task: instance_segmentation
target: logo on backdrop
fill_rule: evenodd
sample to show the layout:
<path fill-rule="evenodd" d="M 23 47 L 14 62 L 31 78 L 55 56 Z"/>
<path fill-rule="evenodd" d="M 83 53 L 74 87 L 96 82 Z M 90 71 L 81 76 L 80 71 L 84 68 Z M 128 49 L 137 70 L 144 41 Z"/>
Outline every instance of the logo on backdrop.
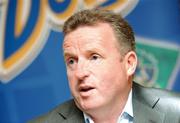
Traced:
<path fill-rule="evenodd" d="M 138 0 L 91 0 L 92 1 L 86 0 L 54 0 L 1 0 L 0 3 L 0 45 L 0 79 L 3 83 L 7 83 L 19 74 L 26 68 L 27 68 L 29 64 L 33 62 L 44 46 L 47 40 L 50 29 L 54 29 L 61 30 L 62 25 L 64 21 L 76 11 L 87 8 L 103 7 L 104 9 L 108 9 L 120 13 L 125 16 L 137 5 Z"/>
<path fill-rule="evenodd" d="M 139 63 L 136 72 L 135 81 L 136 81 L 146 86 L 153 86 L 159 88 L 172 88 L 173 83 L 175 80 L 175 78 L 177 75 L 180 64 L 180 60 L 179 47 L 176 45 L 171 44 L 160 41 L 156 41 L 152 39 L 148 39 L 136 37 L 137 43 L 137 52 L 139 60 Z"/>

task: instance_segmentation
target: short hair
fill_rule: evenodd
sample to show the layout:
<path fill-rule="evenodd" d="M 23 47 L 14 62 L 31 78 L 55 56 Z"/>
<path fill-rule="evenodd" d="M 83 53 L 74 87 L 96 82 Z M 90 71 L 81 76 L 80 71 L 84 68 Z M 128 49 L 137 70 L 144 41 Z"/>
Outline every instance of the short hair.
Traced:
<path fill-rule="evenodd" d="M 100 9 L 91 9 L 89 10 L 83 10 L 76 13 L 69 18 L 68 18 L 64 24 L 63 29 L 64 36 L 65 36 L 69 33 L 75 30 L 79 27 L 84 26 L 93 26 L 98 24 L 99 23 L 109 23 L 112 28 L 115 34 L 117 40 L 119 44 L 118 49 L 120 49 L 120 53 L 124 56 L 127 52 L 131 51 L 135 51 L 135 40 L 133 31 L 131 27 L 126 20 L 122 18 L 120 14 L 114 13 L 112 11 Z"/>

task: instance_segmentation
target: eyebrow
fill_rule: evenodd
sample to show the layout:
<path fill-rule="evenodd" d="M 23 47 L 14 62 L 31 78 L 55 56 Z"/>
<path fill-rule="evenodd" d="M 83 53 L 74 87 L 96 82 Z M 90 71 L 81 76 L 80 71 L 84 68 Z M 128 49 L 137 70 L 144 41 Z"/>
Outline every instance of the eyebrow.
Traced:
<path fill-rule="evenodd" d="M 68 52 L 64 52 L 63 54 L 64 58 L 68 57 L 69 56 L 75 56 L 75 54 L 73 53 Z"/>
<path fill-rule="evenodd" d="M 93 53 L 97 53 L 103 56 L 105 56 L 105 55 L 104 51 L 100 48 L 94 47 L 89 47 L 87 48 L 86 48 L 84 53 L 87 54 L 91 53 L 89 54 Z M 64 58 L 66 58 L 70 56 L 71 57 L 76 57 L 76 54 L 68 50 L 65 50 L 64 48 L 64 53 L 63 54 Z"/>

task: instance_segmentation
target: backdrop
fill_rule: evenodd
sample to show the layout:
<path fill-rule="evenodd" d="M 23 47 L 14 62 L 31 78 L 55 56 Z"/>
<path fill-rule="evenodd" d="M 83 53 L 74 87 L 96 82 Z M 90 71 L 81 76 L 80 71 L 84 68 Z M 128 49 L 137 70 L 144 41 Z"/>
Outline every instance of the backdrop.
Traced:
<path fill-rule="evenodd" d="M 71 98 L 66 75 L 66 71 L 62 53 L 62 46 L 63 36 L 61 29 L 63 22 L 76 11 L 81 9 L 92 8 L 99 6 L 109 9 L 122 14 L 127 20 L 133 28 L 136 36 L 137 48 L 138 57 L 140 61 L 136 73 L 135 80 L 141 84 L 148 86 L 152 86 L 160 88 L 164 88 L 178 92 L 180 92 L 180 0 L 97 0 L 27 0 L 1 0 L 0 3 L 0 123 L 23 123 L 53 108 L 59 104 Z"/>

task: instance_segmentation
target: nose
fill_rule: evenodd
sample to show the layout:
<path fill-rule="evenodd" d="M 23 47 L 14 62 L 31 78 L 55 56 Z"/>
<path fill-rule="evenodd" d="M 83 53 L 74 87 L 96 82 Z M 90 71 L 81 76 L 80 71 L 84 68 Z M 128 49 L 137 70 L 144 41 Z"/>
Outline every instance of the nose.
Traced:
<path fill-rule="evenodd" d="M 79 62 L 76 70 L 75 74 L 78 79 L 78 80 L 83 81 L 84 81 L 84 79 L 88 77 L 90 72 L 89 72 L 88 68 L 88 64 L 84 62 Z"/>

